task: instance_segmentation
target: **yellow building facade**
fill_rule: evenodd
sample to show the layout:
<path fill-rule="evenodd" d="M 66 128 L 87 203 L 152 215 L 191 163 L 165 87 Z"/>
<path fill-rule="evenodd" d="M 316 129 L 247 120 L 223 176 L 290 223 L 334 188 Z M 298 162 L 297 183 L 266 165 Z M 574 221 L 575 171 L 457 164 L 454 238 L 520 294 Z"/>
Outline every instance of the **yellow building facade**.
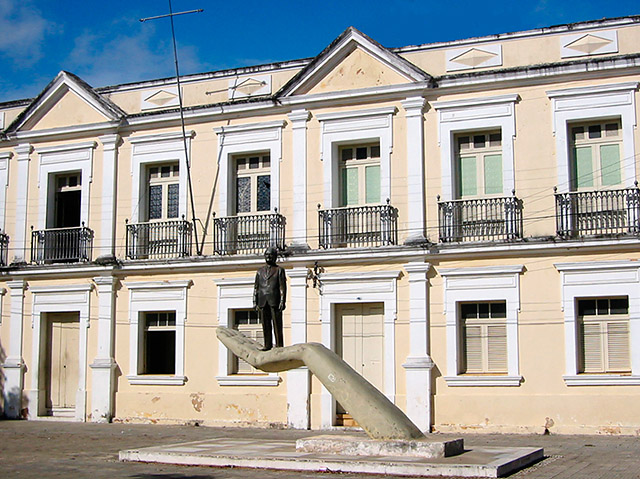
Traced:
<path fill-rule="evenodd" d="M 0 349 L 2 409 L 7 417 L 65 418 L 83 421 L 186 423 L 328 429 L 351 424 L 350 416 L 305 369 L 265 375 L 232 356 L 216 339 L 216 326 L 232 327 L 261 342 L 261 330 L 252 303 L 254 276 L 267 246 L 277 246 L 289 280 L 284 343 L 319 342 L 337 352 L 427 431 L 531 432 L 637 434 L 640 429 L 640 272 L 637 99 L 640 76 L 640 17 L 623 17 L 450 42 L 388 49 L 351 27 L 314 58 L 181 77 L 185 131 L 181 127 L 177 85 L 171 78 L 94 89 L 73 74 L 62 71 L 36 98 L 0 104 L 0 194 L 1 298 Z"/>

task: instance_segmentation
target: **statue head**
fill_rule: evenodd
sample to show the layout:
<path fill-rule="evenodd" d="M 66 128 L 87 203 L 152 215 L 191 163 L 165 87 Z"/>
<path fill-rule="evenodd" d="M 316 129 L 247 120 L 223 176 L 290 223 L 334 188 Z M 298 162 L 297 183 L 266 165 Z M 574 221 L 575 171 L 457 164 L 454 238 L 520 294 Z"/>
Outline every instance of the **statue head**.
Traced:
<path fill-rule="evenodd" d="M 264 254 L 265 260 L 267 264 L 274 266 L 276 265 L 277 257 L 277 249 L 274 247 L 269 247 L 265 250 Z"/>

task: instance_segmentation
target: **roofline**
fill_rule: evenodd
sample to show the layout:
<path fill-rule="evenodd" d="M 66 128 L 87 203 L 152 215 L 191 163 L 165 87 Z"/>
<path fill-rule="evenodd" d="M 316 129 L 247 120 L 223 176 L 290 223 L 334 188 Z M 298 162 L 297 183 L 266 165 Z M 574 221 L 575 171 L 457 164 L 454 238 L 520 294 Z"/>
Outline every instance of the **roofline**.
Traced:
<path fill-rule="evenodd" d="M 640 15 L 633 15 L 621 17 L 607 18 L 557 25 L 535 29 L 512 32 L 494 34 L 485 36 L 473 37 L 445 42 L 438 42 L 392 48 L 387 48 L 394 53 L 407 53 L 424 50 L 443 48 L 448 48 L 454 46 L 460 46 L 469 44 L 508 40 L 543 35 L 555 34 L 594 29 L 598 28 L 631 25 L 640 23 Z"/>

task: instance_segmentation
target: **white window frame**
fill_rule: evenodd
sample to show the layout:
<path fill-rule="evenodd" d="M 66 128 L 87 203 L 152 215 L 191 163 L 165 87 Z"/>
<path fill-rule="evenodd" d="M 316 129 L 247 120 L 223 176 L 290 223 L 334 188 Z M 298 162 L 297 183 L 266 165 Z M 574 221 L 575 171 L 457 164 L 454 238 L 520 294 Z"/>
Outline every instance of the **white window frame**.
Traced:
<path fill-rule="evenodd" d="M 456 189 L 456 171 L 455 167 L 456 155 L 455 136 L 467 132 L 490 131 L 500 129 L 502 138 L 503 196 L 511 196 L 515 188 L 514 139 L 516 134 L 515 111 L 515 103 L 521 98 L 516 94 L 458 100 L 433 102 L 432 106 L 438 111 L 438 119 L 439 143 L 441 154 L 442 181 L 441 188 L 441 199 L 446 202 L 455 199 Z"/>
<path fill-rule="evenodd" d="M 620 162 L 622 170 L 622 184 L 631 187 L 636 179 L 634 132 L 636 124 L 635 99 L 635 91 L 638 87 L 639 82 L 627 82 L 623 83 L 546 91 L 547 96 L 551 99 L 552 109 L 553 133 L 556 139 L 557 177 L 557 186 L 559 194 L 570 191 L 571 183 L 571 168 L 570 153 L 571 143 L 569 134 L 569 123 L 593 121 L 620 118 L 622 130 L 622 146 Z"/>
<path fill-rule="evenodd" d="M 129 373 L 126 377 L 131 385 L 182 385 L 187 381 L 184 373 L 185 357 L 185 328 L 187 309 L 187 290 L 193 283 L 190 279 L 180 281 L 156 281 L 124 283 L 129 291 L 130 354 Z M 175 374 L 171 375 L 149 375 L 140 373 L 140 355 L 144 353 L 142 340 L 144 336 L 145 320 L 143 312 L 175 311 L 176 319 L 176 342 L 175 353 L 176 357 Z"/>
<path fill-rule="evenodd" d="M 448 386 L 519 386 L 522 380 L 519 370 L 518 315 L 520 308 L 520 275 L 524 270 L 524 265 L 514 265 L 510 266 L 496 266 L 473 268 L 440 268 L 439 273 L 444 279 L 444 312 L 446 316 L 447 373 L 444 379 Z M 507 359 L 507 375 L 484 375 L 460 374 L 460 351 L 459 342 L 460 326 L 459 303 L 478 302 L 506 301 Z"/>
<path fill-rule="evenodd" d="M 97 142 L 86 142 L 36 149 L 39 156 L 38 182 L 39 194 L 38 229 L 45 229 L 54 212 L 53 203 L 56 188 L 55 181 L 55 175 L 80 171 L 81 175 L 81 202 L 80 221 L 88 226 L 89 222 L 90 190 L 90 185 L 92 181 L 93 163 L 93 155 Z"/>
<path fill-rule="evenodd" d="M 340 207 L 340 169 L 339 146 L 353 144 L 379 143 L 380 149 L 380 193 L 381 203 L 391 196 L 391 155 L 393 147 L 393 117 L 397 110 L 396 106 L 373 109 L 320 114 L 316 116 L 321 125 L 321 160 L 323 161 L 324 209 Z"/>
<path fill-rule="evenodd" d="M 564 381 L 567 386 L 640 385 L 640 265 L 635 261 L 624 261 L 615 261 L 579 263 L 558 263 L 554 265 L 561 275 L 562 293 L 562 309 L 564 313 L 565 369 Z M 629 345 L 631 357 L 631 374 L 614 374 L 610 373 L 594 374 L 579 373 L 578 351 L 579 345 L 577 333 L 578 329 L 577 304 L 576 299 L 611 297 L 619 297 L 627 295 L 629 302 Z"/>
<path fill-rule="evenodd" d="M 213 279 L 218 288 L 218 326 L 230 328 L 233 326 L 233 311 L 239 309 L 253 309 L 253 298 L 255 277 L 244 277 L 242 278 L 227 278 Z M 218 343 L 218 374 L 216 378 L 219 386 L 276 386 L 281 382 L 278 373 L 270 373 L 263 375 L 243 375 L 231 373 L 232 367 L 229 350 L 222 343 Z"/>
<path fill-rule="evenodd" d="M 271 179 L 271 210 L 279 209 L 280 185 L 280 163 L 282 159 L 282 130 L 285 124 L 284 119 L 275 121 L 214 128 L 214 132 L 218 135 L 218 154 L 217 159 L 219 163 L 220 179 L 219 212 L 222 217 L 234 215 L 234 199 L 232 195 L 235 189 L 233 184 L 235 177 L 234 157 L 241 155 L 249 155 L 253 153 L 262 153 L 269 152 L 271 165 L 270 171 Z"/>
<path fill-rule="evenodd" d="M 28 288 L 32 294 L 32 312 L 31 325 L 33 330 L 32 363 L 32 385 L 29 399 L 32 406 L 29 415 L 34 419 L 40 416 L 45 407 L 45 400 L 43 376 L 40 371 L 46 350 L 44 327 L 42 319 L 43 314 L 51 312 L 79 312 L 79 331 L 78 386 L 76 394 L 75 419 L 82 421 L 86 420 L 86 402 L 88 351 L 88 331 L 90 319 L 90 301 L 93 284 L 85 284 L 32 287 Z"/>
<path fill-rule="evenodd" d="M 131 223 L 137 223 L 145 221 L 144 213 L 146 208 L 140 206 L 140 201 L 147 196 L 148 184 L 148 177 L 147 168 L 156 164 L 173 163 L 178 162 L 180 171 L 179 182 L 179 218 L 187 214 L 187 196 L 188 188 L 186 171 L 187 167 L 182 133 L 174 133 L 147 135 L 129 138 L 132 148 L 131 175 L 132 179 L 131 206 Z M 191 151 L 191 140 L 196 132 L 187 130 L 186 134 L 187 144 L 187 151 Z"/>
<path fill-rule="evenodd" d="M 383 333 L 384 349 L 384 380 L 383 393 L 390 401 L 395 402 L 396 388 L 395 324 L 397 317 L 397 281 L 400 276 L 401 271 L 386 271 L 356 272 L 328 274 L 321 274 L 320 307 L 320 314 L 322 345 L 335 352 L 335 305 L 349 303 L 355 304 L 364 303 L 384 303 Z M 327 429 L 332 428 L 335 415 L 336 402 L 323 385 L 321 396 L 321 420 L 322 428 Z"/>

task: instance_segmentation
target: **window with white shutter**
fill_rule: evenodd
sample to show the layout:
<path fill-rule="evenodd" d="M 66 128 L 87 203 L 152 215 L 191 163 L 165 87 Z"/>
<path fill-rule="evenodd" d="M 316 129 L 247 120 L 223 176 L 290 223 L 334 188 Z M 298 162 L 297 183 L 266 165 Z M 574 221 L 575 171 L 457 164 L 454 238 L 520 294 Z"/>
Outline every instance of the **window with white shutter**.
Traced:
<path fill-rule="evenodd" d="M 580 373 L 612 373 L 631 372 L 630 362 L 628 298 L 594 298 L 578 300 L 578 326 L 580 346 Z"/>
<path fill-rule="evenodd" d="M 461 345 L 460 349 L 462 356 L 460 363 L 462 367 L 461 373 L 474 374 L 482 373 L 501 374 L 507 374 L 507 342 L 506 319 L 506 302 L 482 302 L 478 303 L 460 303 L 460 311 Z"/>

